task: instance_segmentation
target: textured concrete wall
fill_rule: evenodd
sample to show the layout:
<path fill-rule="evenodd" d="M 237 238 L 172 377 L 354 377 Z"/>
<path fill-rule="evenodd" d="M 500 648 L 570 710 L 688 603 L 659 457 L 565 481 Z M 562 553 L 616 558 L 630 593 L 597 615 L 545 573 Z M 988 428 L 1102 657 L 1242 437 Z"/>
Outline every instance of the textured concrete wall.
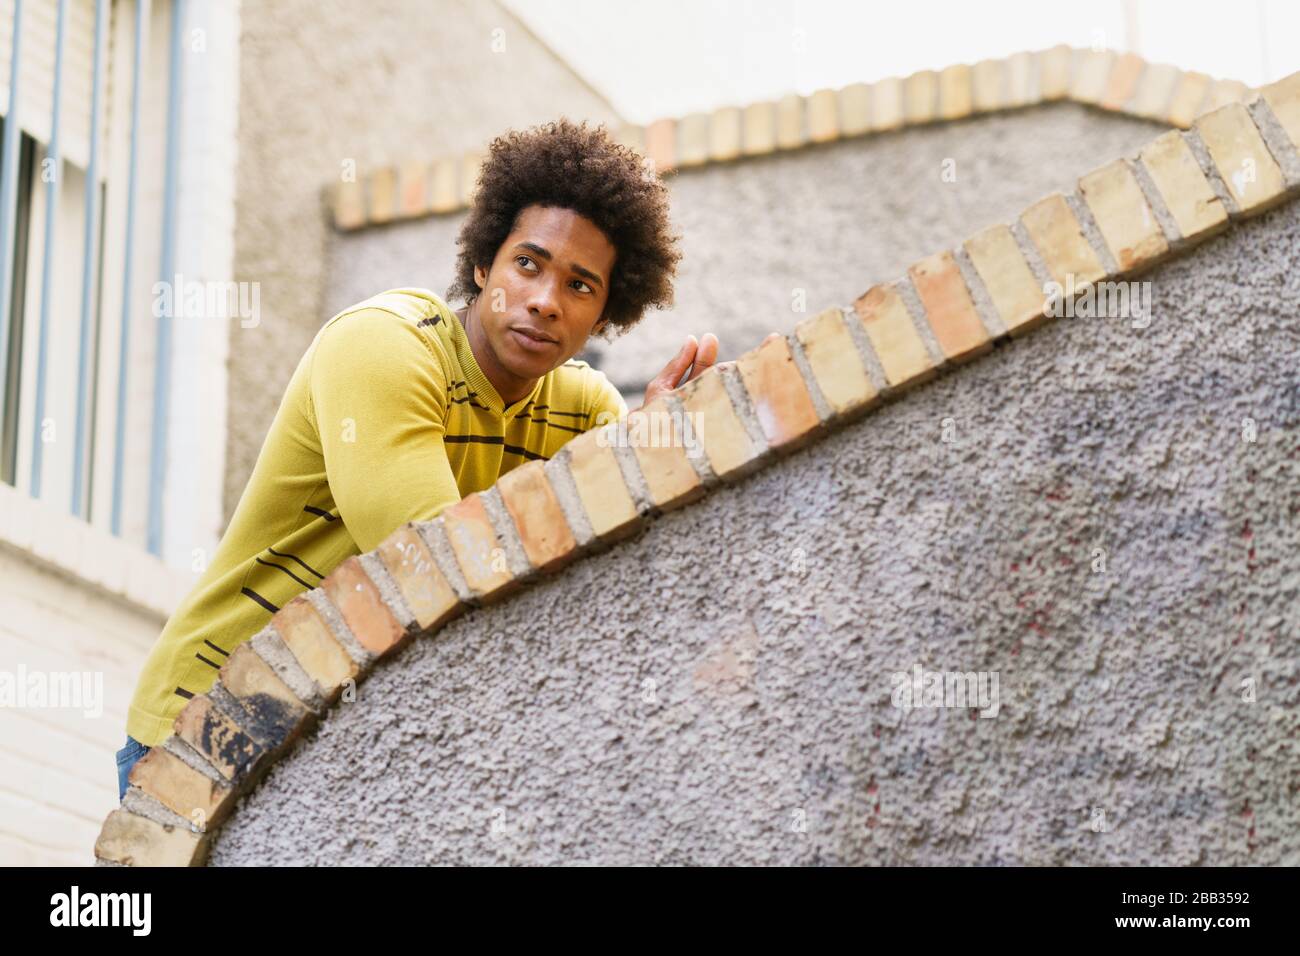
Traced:
<path fill-rule="evenodd" d="M 497 3 L 474 0 L 368 0 L 364 5 L 296 0 L 245 0 L 242 6 L 240 123 L 235 270 L 237 280 L 260 283 L 260 324 L 254 328 L 233 327 L 230 349 L 228 464 L 225 479 L 225 513 L 228 517 L 242 492 L 292 371 L 316 331 L 334 310 L 324 299 L 329 228 L 321 189 L 340 178 L 345 159 L 355 161 L 357 171 L 412 160 L 426 160 L 480 148 L 505 128 L 542 122 L 563 113 L 615 122 L 614 110 Z"/>
<path fill-rule="evenodd" d="M 607 343 L 593 338 L 588 354 L 633 401 L 689 334 L 717 333 L 724 360 L 745 352 L 772 330 L 790 332 L 798 321 L 829 305 L 847 304 L 878 280 L 894 278 L 920 257 L 957 244 L 986 225 L 1014 217 L 1033 201 L 1054 190 L 1072 190 L 1079 175 L 1147 144 L 1162 127 L 1066 102 L 829 144 L 756 159 L 686 170 L 670 178 L 674 227 L 684 235 L 674 309 L 650 313 L 633 332 Z M 445 216 L 334 237 L 326 300 L 336 310 L 385 288 L 415 284 L 444 292 L 451 279 L 459 216 Z M 794 311 L 795 289 L 804 289 L 807 312 Z M 945 161 L 951 159 L 956 181 L 944 181 Z"/>
<path fill-rule="evenodd" d="M 1290 203 L 1152 272 L 1154 317 L 1145 331 L 1117 319 L 1063 319 L 929 384 L 743 482 L 656 521 L 645 533 L 493 608 L 473 612 L 378 667 L 353 704 L 342 704 L 242 802 L 215 842 L 214 865 L 397 863 L 1300 864 L 1300 765 L 1294 747 L 1300 724 L 1300 332 L 1293 307 L 1300 298 L 1300 203 Z M 1000 711 L 985 720 L 969 710 L 894 708 L 893 673 L 926 670 L 998 672 Z"/>

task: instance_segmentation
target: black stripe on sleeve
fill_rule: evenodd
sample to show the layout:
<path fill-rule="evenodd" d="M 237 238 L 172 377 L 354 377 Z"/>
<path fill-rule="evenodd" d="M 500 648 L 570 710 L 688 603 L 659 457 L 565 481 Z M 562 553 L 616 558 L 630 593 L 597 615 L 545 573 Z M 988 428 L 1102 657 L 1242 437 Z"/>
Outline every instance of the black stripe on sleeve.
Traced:
<path fill-rule="evenodd" d="M 280 570 L 301 585 L 309 590 L 315 586 L 303 580 L 283 566 L 275 563 L 266 561 L 258 556 L 255 561 L 264 566 L 272 567 Z"/>
<path fill-rule="evenodd" d="M 329 521 L 337 520 L 337 517 L 329 512 L 312 506 L 305 506 L 303 510 L 309 513 L 315 514 L 324 518 Z"/>
<path fill-rule="evenodd" d="M 279 608 L 256 592 L 247 587 L 243 587 L 240 592 L 253 600 L 267 610 L 274 614 L 279 611 Z"/>
<path fill-rule="evenodd" d="M 204 663 L 207 664 L 215 669 L 220 670 L 221 665 L 218 664 L 205 657 L 201 654 L 196 653 L 195 657 Z"/>
<path fill-rule="evenodd" d="M 176 695 L 188 700 L 194 698 L 194 694 L 180 687 L 177 687 L 174 692 Z"/>
<path fill-rule="evenodd" d="M 219 647 L 209 640 L 203 641 L 206 645 L 224 656 L 228 657 L 230 653 Z"/>
<path fill-rule="evenodd" d="M 268 547 L 268 551 L 274 555 L 279 557 L 291 559 L 306 570 L 317 577 L 323 579 L 324 575 L 317 571 L 309 565 L 296 556 L 289 553 L 280 552 L 272 547 Z"/>

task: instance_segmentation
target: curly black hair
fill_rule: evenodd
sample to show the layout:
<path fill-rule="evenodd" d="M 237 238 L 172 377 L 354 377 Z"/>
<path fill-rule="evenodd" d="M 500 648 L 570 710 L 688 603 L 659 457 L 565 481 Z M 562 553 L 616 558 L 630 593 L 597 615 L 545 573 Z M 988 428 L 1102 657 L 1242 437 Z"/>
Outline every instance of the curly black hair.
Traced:
<path fill-rule="evenodd" d="M 668 189 L 636 151 L 611 139 L 603 123 L 593 128 L 563 118 L 521 131 L 512 130 L 493 140 L 479 173 L 471 210 L 459 233 L 456 276 L 447 293 L 448 299 L 461 295 L 470 304 L 480 292 L 473 275 L 476 264 L 488 270 L 523 209 L 531 205 L 569 209 L 589 219 L 605 233 L 617 252 L 603 317 L 608 323 L 598 335 L 623 334 L 640 321 L 646 308 L 662 308 L 673 305 L 672 279 L 681 254 L 675 245 L 680 236 L 669 232 Z"/>

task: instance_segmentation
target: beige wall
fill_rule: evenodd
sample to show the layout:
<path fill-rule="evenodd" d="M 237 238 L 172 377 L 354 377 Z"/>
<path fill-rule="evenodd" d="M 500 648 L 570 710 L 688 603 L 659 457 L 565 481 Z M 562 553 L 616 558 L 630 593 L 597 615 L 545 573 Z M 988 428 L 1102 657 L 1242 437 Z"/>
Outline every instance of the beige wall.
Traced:
<path fill-rule="evenodd" d="M 255 328 L 232 328 L 230 353 L 228 458 L 225 493 L 227 518 L 238 501 L 292 370 L 327 314 L 324 305 L 327 247 L 330 236 L 321 188 L 340 177 L 345 161 L 355 161 L 357 170 L 414 159 L 429 159 L 482 147 L 506 128 L 527 126 L 565 115 L 616 124 L 615 111 L 501 6 L 479 0 L 380 0 L 359 6 L 298 0 L 247 0 L 242 7 L 241 86 L 235 278 L 260 283 L 261 321 Z M 428 256 L 448 256 L 451 250 L 429 248 Z"/>

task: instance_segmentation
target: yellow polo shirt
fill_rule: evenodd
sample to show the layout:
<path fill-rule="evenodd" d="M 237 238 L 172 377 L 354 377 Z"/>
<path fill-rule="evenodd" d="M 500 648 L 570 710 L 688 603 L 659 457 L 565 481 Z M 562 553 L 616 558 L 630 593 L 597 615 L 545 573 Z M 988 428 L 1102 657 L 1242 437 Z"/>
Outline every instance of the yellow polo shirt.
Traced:
<path fill-rule="evenodd" d="M 603 373 L 574 358 L 540 378 L 531 393 L 507 407 L 477 364 L 461 321 L 437 295 L 424 289 L 395 289 L 340 311 L 321 327 L 292 376 L 245 489 L 210 564 L 166 624 L 148 656 L 128 711 L 127 733 L 149 747 L 163 742 L 187 699 L 210 689 L 223 662 L 238 644 L 259 632 L 283 604 L 318 585 L 345 558 L 373 550 L 403 522 L 431 519 L 464 496 L 489 488 L 499 477 L 528 460 L 552 458 L 567 441 L 596 425 L 602 412 L 626 416 L 626 402 Z"/>

